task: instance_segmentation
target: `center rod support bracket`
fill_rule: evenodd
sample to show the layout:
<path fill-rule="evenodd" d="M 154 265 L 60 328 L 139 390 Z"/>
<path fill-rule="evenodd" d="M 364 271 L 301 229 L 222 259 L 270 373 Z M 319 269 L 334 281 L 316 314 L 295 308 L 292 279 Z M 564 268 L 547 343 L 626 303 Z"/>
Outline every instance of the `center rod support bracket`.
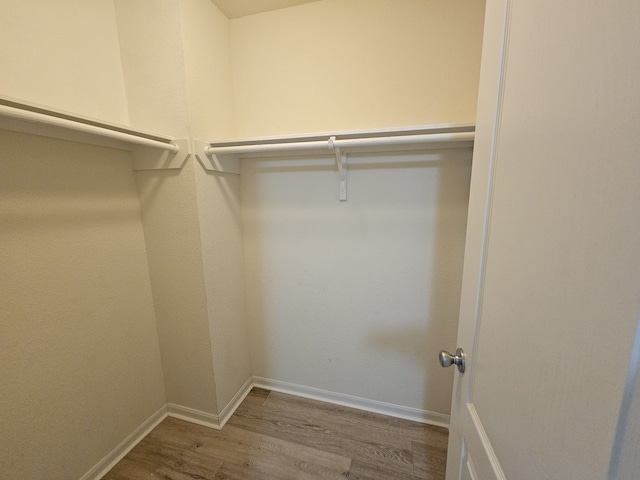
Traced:
<path fill-rule="evenodd" d="M 240 165 L 238 159 L 231 156 L 217 155 L 209 151 L 210 144 L 208 143 L 196 140 L 194 142 L 195 155 L 201 165 L 206 171 L 224 174 L 230 174 L 239 175 L 241 172 Z"/>
<path fill-rule="evenodd" d="M 335 146 L 335 136 L 331 136 L 328 141 L 328 145 L 330 149 L 334 150 L 336 162 L 340 179 L 339 188 L 339 201 L 347 201 L 347 154 L 341 151 L 340 147 Z"/>

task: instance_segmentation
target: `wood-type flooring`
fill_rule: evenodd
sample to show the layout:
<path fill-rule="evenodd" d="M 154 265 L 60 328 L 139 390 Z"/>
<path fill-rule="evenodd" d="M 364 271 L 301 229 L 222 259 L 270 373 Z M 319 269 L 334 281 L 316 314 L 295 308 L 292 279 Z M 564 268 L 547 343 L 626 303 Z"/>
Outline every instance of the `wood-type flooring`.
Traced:
<path fill-rule="evenodd" d="M 380 480 L 444 480 L 448 433 L 445 429 L 275 392 L 254 388 L 221 431 L 167 417 L 107 474 L 102 480 L 314 480 L 319 479 Z"/>

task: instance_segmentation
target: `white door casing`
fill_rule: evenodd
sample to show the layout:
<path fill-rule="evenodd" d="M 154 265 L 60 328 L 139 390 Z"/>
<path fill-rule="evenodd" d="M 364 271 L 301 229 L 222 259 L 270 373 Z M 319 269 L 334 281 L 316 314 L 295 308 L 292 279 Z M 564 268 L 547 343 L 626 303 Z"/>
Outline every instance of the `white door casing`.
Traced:
<path fill-rule="evenodd" d="M 615 2 L 488 0 L 487 5 L 458 340 L 468 356 L 467 373 L 455 375 L 451 422 L 447 479 L 605 479 L 608 472 L 629 360 L 640 309 L 640 137 L 637 132 L 640 121 L 640 31 L 635 23 L 640 16 L 640 3 L 630 0 Z"/>

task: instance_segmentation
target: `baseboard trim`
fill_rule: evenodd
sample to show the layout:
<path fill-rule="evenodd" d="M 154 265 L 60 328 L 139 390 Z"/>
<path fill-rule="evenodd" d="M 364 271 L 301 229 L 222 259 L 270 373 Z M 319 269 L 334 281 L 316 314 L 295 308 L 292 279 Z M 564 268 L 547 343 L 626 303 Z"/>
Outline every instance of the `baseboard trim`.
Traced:
<path fill-rule="evenodd" d="M 100 479 L 104 476 L 123 458 L 147 435 L 163 420 L 167 417 L 167 406 L 165 404 L 152 415 L 113 450 L 79 480 L 96 480 Z"/>
<path fill-rule="evenodd" d="M 218 414 L 216 415 L 198 410 L 174 404 L 168 403 L 167 406 L 167 416 L 214 429 L 219 430 L 222 428 L 221 427 Z"/>
<path fill-rule="evenodd" d="M 224 426 L 248 394 L 253 386 L 252 378 L 250 376 L 236 393 L 234 396 L 218 415 L 205 412 L 171 403 L 167 404 L 167 408 L 168 416 L 186 421 L 203 426 L 219 430 Z"/>
<path fill-rule="evenodd" d="M 236 393 L 234 396 L 219 414 L 219 422 L 220 428 L 224 427 L 224 426 L 249 393 L 253 387 L 253 381 L 252 377 L 249 377 Z"/>
<path fill-rule="evenodd" d="M 329 391 L 255 376 L 252 384 L 256 387 L 330 403 L 390 416 L 446 428 L 449 428 L 449 415 L 403 406 Z"/>
<path fill-rule="evenodd" d="M 216 415 L 175 404 L 168 403 L 164 405 L 150 417 L 87 473 L 79 480 L 99 480 L 105 475 L 166 417 L 171 417 L 218 430 L 223 427 L 251 390 L 254 381 L 249 377 L 222 411 L 220 415 Z"/>

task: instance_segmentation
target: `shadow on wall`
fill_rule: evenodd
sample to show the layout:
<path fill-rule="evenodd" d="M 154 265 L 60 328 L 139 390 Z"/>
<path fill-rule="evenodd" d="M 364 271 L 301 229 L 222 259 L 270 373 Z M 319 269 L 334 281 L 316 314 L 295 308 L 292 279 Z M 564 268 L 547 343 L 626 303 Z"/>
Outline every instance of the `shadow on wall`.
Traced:
<path fill-rule="evenodd" d="M 369 339 L 373 347 L 390 356 L 398 355 L 410 359 L 423 371 L 423 409 L 432 411 L 434 403 L 443 408 L 439 413 L 449 413 L 449 406 L 453 384 L 453 370 L 444 370 L 439 365 L 437 353 L 443 349 L 455 349 L 460 297 L 470 178 L 470 157 L 445 160 L 438 167 L 435 204 L 436 216 L 432 224 L 431 265 L 428 272 L 429 278 L 427 282 L 430 288 L 422 293 L 427 314 L 423 317 L 409 319 L 402 323 L 372 332 Z"/>
<path fill-rule="evenodd" d="M 0 429 L 4 438 L 0 461 L 12 478 L 78 478 L 166 402 L 157 340 L 144 239 L 130 155 L 123 151 L 4 131 L 0 132 L 0 374 L 4 391 L 0 398 Z M 37 462 L 30 461 L 23 453 L 31 447 L 33 430 L 39 433 L 42 448 Z M 97 430 L 101 435 L 86 435 Z"/>
<path fill-rule="evenodd" d="M 162 201 L 159 194 L 167 189 L 171 179 L 175 180 L 182 175 L 189 160 L 187 160 L 181 169 L 176 169 L 146 170 L 136 172 L 140 202 L 140 209 L 143 214 Z M 172 200 L 180 202 L 182 196 L 175 195 Z M 193 195 L 195 199 L 195 195 L 192 191 Z"/>
<path fill-rule="evenodd" d="M 437 351 L 455 343 L 470 172 L 471 149 L 404 153 L 393 157 L 378 155 L 351 155 L 348 164 L 348 201 L 338 202 L 338 175 L 330 158 L 256 159 L 244 163 L 242 186 L 249 321 L 254 375 L 262 377 L 442 413 L 449 412 L 452 376 L 437 365 Z"/>
<path fill-rule="evenodd" d="M 75 225 L 84 227 L 88 224 L 103 225 L 139 222 L 139 212 L 130 170 L 130 155 L 126 152 L 100 147 L 75 144 L 61 140 L 42 139 L 31 135 L 6 131 L 2 133 L 5 152 L 2 159 L 3 173 L 0 177 L 0 189 L 2 193 L 4 207 L 2 213 L 3 231 L 12 235 L 29 229 L 32 234 L 42 233 L 48 230 L 62 231 Z"/>

